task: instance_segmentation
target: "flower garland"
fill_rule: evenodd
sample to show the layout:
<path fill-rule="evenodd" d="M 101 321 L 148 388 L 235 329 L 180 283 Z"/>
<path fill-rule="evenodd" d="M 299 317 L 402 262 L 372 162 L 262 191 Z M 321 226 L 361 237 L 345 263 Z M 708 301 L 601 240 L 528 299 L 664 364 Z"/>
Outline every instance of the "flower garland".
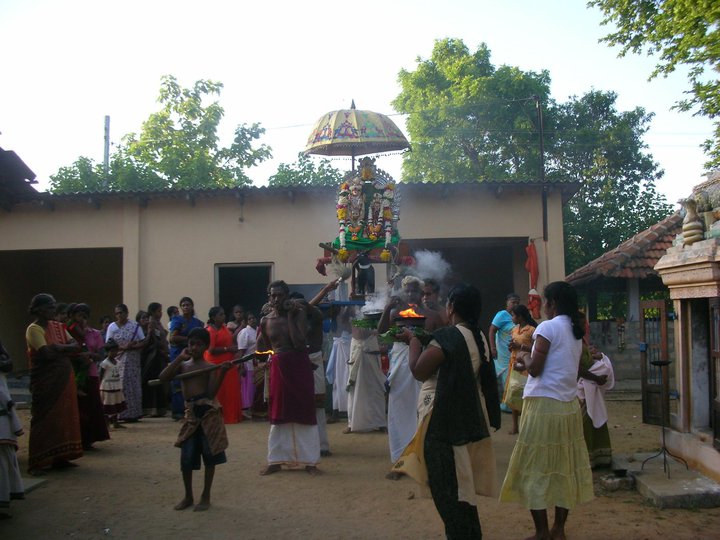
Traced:
<path fill-rule="evenodd" d="M 346 248 L 346 241 L 345 237 L 348 206 L 349 186 L 347 182 L 343 182 L 340 187 L 337 205 L 337 217 L 339 224 L 338 236 L 340 244 L 340 247 L 338 251 L 338 258 L 343 262 L 347 262 L 349 254 Z"/>
<path fill-rule="evenodd" d="M 394 189 L 395 185 L 392 183 L 388 183 L 383 191 L 382 204 L 382 219 L 384 220 L 385 238 L 385 247 L 381 253 L 380 257 L 383 262 L 389 262 L 392 257 L 389 248 L 391 243 L 393 216 L 392 205 L 395 195 Z"/>

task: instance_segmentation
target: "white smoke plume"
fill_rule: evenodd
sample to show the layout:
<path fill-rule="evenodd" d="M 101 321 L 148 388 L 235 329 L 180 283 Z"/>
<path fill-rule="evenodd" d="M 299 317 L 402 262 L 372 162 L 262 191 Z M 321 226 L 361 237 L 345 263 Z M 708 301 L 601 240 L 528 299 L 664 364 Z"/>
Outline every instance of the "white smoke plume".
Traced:
<path fill-rule="evenodd" d="M 407 269 L 406 273 L 416 276 L 424 280 L 429 278 L 433 278 L 442 284 L 445 279 L 451 273 L 451 265 L 443 259 L 441 253 L 433 251 L 423 250 L 415 252 L 413 256 L 416 260 L 416 265 Z"/>

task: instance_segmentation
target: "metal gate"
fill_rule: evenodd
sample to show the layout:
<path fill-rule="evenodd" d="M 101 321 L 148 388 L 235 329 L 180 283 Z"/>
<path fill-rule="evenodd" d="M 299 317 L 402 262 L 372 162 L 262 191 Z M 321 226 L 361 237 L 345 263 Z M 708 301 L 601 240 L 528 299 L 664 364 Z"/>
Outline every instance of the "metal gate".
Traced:
<path fill-rule="evenodd" d="M 641 316 L 640 335 L 640 348 L 642 391 L 642 414 L 644 423 L 658 425 L 669 425 L 669 406 L 662 407 L 662 403 L 669 404 L 669 371 L 667 365 L 659 366 L 653 364 L 653 362 L 666 362 L 668 358 L 668 343 L 666 309 L 665 302 L 661 301 L 640 301 Z M 665 418 L 663 422 L 662 413 L 665 409 Z"/>
<path fill-rule="evenodd" d="M 710 331 L 710 394 L 711 406 L 710 415 L 713 432 L 713 444 L 715 448 L 720 450 L 720 298 L 710 299 L 710 322 L 711 326 Z"/>

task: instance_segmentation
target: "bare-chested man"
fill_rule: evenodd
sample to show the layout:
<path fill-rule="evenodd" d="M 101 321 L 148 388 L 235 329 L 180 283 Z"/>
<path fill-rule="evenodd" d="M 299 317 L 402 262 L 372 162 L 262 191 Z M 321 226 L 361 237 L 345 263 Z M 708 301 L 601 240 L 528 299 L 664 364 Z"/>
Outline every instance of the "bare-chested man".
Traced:
<path fill-rule="evenodd" d="M 323 315 L 321 310 L 315 306 L 321 302 L 328 292 L 337 288 L 338 282 L 334 280 L 324 287 L 311 301 L 307 302 L 301 293 L 291 293 L 290 298 L 303 304 L 306 310 L 307 318 L 306 338 L 309 358 L 313 366 L 314 394 L 315 411 L 320 445 L 320 453 L 323 458 L 331 455 L 327 430 L 327 421 L 325 411 L 325 370 L 322 349 L 324 336 L 323 331 Z"/>
<path fill-rule="evenodd" d="M 422 289 L 422 297 L 423 305 L 427 308 L 437 312 L 441 321 L 441 327 L 448 326 L 449 322 L 444 305 L 440 301 L 439 295 L 440 289 L 440 284 L 433 278 L 424 279 L 424 285 Z"/>
<path fill-rule="evenodd" d="M 413 376 L 409 367 L 409 349 L 406 343 L 395 341 L 390 354 L 390 370 L 388 374 L 389 395 L 388 400 L 388 428 L 391 462 L 395 463 L 414 436 L 417 425 L 417 403 L 421 384 Z M 390 299 L 383 312 L 378 327 L 379 334 L 387 331 L 399 312 L 412 307 L 417 314 L 426 317 L 424 328 L 429 333 L 442 326 L 442 320 L 437 312 L 422 305 L 422 290 L 424 283 L 414 276 L 406 276 L 402 281 L 402 297 L 395 296 Z M 398 479 L 397 473 L 391 472 L 387 478 Z"/>
<path fill-rule="evenodd" d="M 261 476 L 279 472 L 283 464 L 290 467 L 304 466 L 309 474 L 318 473 L 316 466 L 320 459 L 320 448 L 314 401 L 314 386 L 312 365 L 308 357 L 307 340 L 307 304 L 290 301 L 288 285 L 283 281 L 273 281 L 268 288 L 270 312 L 261 319 L 257 348 L 261 350 L 272 349 L 273 354 L 270 360 L 270 370 L 269 417 L 271 424 L 268 446 L 268 465 L 260 472 Z"/>

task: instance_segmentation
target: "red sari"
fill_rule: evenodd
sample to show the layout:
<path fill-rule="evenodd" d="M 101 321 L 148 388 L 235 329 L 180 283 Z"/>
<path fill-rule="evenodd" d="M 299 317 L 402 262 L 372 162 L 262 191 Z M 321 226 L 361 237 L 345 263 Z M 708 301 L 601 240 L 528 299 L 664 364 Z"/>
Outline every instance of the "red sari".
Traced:
<path fill-rule="evenodd" d="M 225 424 L 232 424 L 241 422 L 243 418 L 242 411 L 242 403 L 240 391 L 240 381 L 238 367 L 234 365 L 226 374 L 222 384 L 216 396 L 222 407 L 222 411 Z M 219 364 L 231 360 L 235 357 L 235 353 L 231 352 L 223 353 L 215 355 L 210 354 L 210 350 L 215 348 L 230 347 L 234 346 L 232 334 L 224 324 L 219 330 L 210 324 L 206 328 L 210 334 L 210 347 L 205 353 L 205 360 L 213 364 Z"/>
<path fill-rule="evenodd" d="M 31 423 L 29 443 L 29 471 L 35 471 L 51 465 L 56 461 L 67 461 L 75 459 L 83 455 L 77 394 L 72 365 L 69 356 L 65 355 L 50 359 L 45 358 L 39 354 L 40 346 L 36 349 L 28 343 L 28 352 L 31 366 L 30 389 L 32 394 L 31 409 Z M 44 329 L 45 345 L 68 344 L 68 336 L 64 325 L 55 321 L 48 321 L 48 326 Z"/>

